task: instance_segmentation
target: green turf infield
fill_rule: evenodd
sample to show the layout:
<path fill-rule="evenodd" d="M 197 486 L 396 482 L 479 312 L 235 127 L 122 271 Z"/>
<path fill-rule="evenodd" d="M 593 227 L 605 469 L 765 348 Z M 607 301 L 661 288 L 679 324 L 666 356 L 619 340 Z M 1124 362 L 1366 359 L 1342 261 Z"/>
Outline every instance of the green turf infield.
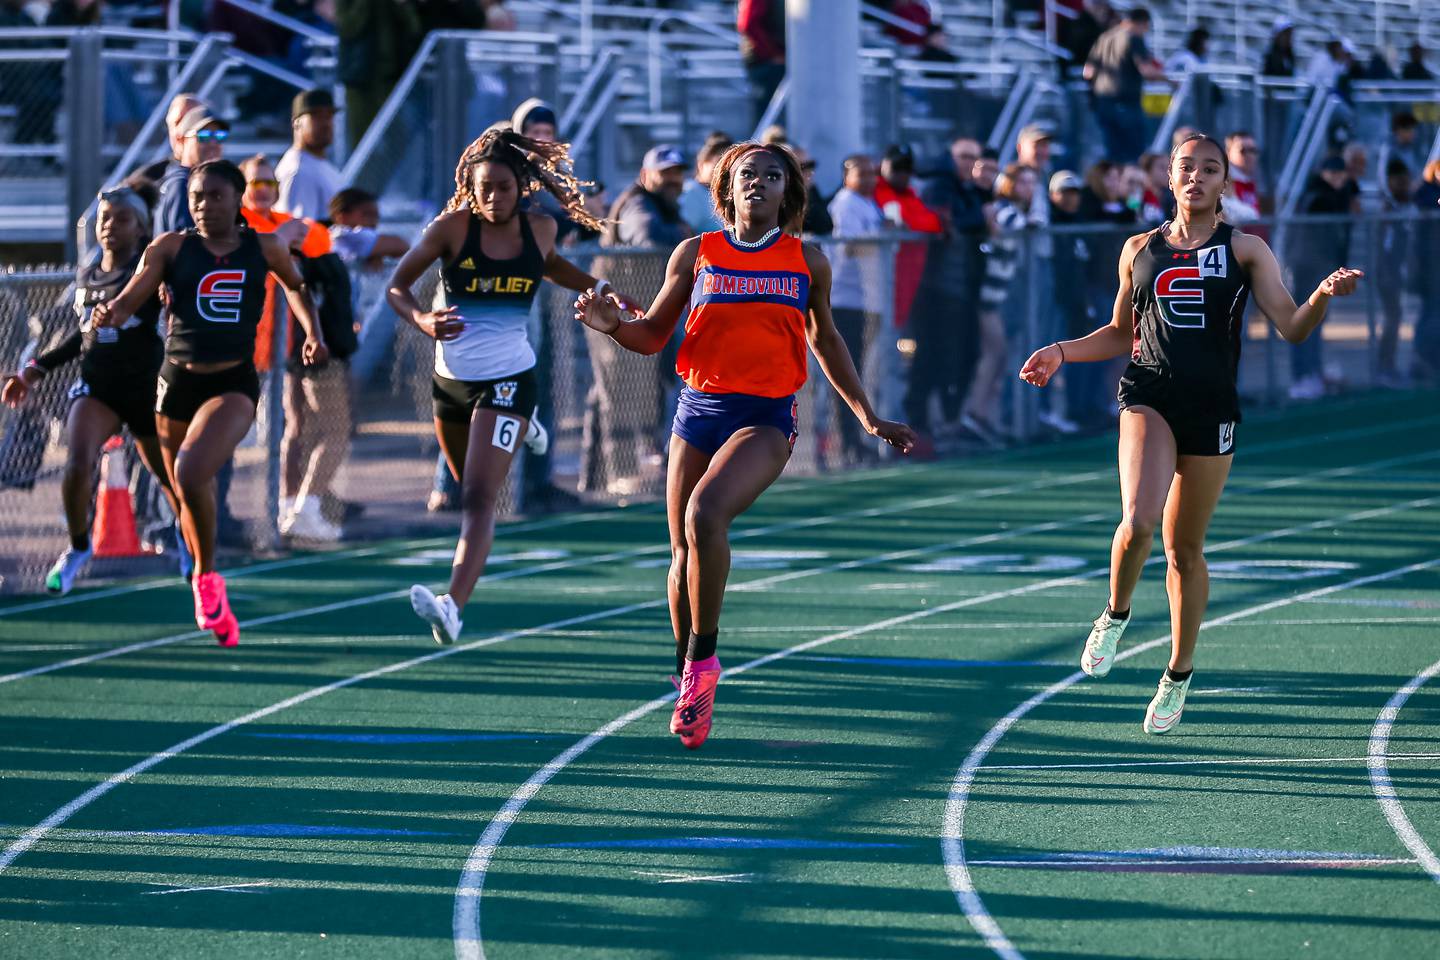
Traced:
<path fill-rule="evenodd" d="M 1440 816 L 1440 688 L 1420 684 L 1398 711 L 1385 705 L 1440 655 L 1440 413 L 1404 395 L 1325 404 L 1246 422 L 1229 488 L 1211 528 L 1212 603 L 1184 721 L 1172 736 L 1148 738 L 1139 727 L 1169 647 L 1161 564 L 1148 568 L 1122 650 L 1139 649 L 1102 681 L 1074 679 L 1081 642 L 1104 601 L 1103 569 L 1118 508 L 1112 436 L 972 460 L 781 483 L 738 523 L 720 655 L 726 667 L 710 742 L 692 754 L 667 733 L 672 656 L 663 593 L 667 556 L 663 517 L 653 505 L 504 528 L 457 647 L 436 648 L 403 598 L 411 582 L 442 583 L 450 553 L 442 541 L 396 542 L 231 577 L 231 601 L 245 628 L 239 649 L 221 650 L 191 628 L 189 592 L 178 583 L 0 603 L 0 957 L 612 957 L 1428 957 L 1440 934 Z"/>

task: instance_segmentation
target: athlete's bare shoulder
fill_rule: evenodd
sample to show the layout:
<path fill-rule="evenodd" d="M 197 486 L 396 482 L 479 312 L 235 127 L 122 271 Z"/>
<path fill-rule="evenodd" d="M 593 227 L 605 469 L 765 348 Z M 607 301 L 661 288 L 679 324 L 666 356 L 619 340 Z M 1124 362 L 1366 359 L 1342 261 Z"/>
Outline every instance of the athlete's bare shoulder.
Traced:
<path fill-rule="evenodd" d="M 1122 271 L 1127 270 L 1132 266 L 1136 257 L 1160 228 L 1156 228 L 1149 231 L 1131 236 L 1126 241 L 1120 257 L 1120 264 Z"/>
<path fill-rule="evenodd" d="M 153 239 L 147 248 L 167 255 L 172 255 L 179 250 L 185 239 L 185 233 L 180 231 L 169 231 L 161 234 Z"/>
<path fill-rule="evenodd" d="M 1269 250 L 1268 245 L 1262 237 L 1242 232 L 1239 227 L 1234 227 L 1231 237 L 1231 244 L 1235 251 L 1237 258 L 1243 263 L 1248 263 Z"/>
<path fill-rule="evenodd" d="M 558 234 L 558 223 L 555 218 L 547 213 L 539 211 L 527 213 L 532 231 L 536 234 L 537 239 L 547 239 L 552 240 Z"/>
<path fill-rule="evenodd" d="M 689 264 L 692 268 L 698 257 L 702 240 L 702 235 L 695 235 L 686 238 L 679 243 L 671 255 L 671 262 Z"/>
<path fill-rule="evenodd" d="M 801 240 L 802 252 L 808 268 L 813 272 L 818 269 L 828 269 L 829 263 L 828 258 L 818 243 L 807 240 Z"/>

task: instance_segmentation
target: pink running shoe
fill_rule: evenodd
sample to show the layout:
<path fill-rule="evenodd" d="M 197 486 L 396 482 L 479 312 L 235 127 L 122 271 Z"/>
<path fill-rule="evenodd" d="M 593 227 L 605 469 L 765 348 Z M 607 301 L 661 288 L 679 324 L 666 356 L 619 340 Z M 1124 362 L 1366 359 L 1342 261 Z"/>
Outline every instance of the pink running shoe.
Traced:
<path fill-rule="evenodd" d="M 697 749 L 705 742 L 712 727 L 715 690 L 722 672 L 718 659 L 712 657 L 713 668 L 697 670 L 693 663 L 687 663 L 682 680 L 677 684 L 679 692 L 670 724 L 670 733 L 679 735 L 682 745 L 691 750 Z"/>
<path fill-rule="evenodd" d="M 213 630 L 228 620 L 233 620 L 229 607 L 224 580 L 217 572 L 211 571 L 194 577 L 193 586 L 197 627 L 203 630 Z"/>
<path fill-rule="evenodd" d="M 238 622 L 232 613 L 228 613 L 227 619 L 213 629 L 219 646 L 228 648 L 238 646 L 240 633 Z"/>

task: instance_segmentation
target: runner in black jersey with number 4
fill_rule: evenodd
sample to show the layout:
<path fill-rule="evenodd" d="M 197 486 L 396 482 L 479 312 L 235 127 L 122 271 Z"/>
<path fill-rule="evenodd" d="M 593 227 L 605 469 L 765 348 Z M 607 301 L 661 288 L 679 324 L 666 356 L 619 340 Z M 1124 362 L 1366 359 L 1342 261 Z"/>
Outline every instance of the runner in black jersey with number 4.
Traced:
<path fill-rule="evenodd" d="M 1215 139 L 1197 134 L 1182 141 L 1171 155 L 1170 184 L 1177 201 L 1176 219 L 1127 241 L 1119 263 L 1120 288 L 1111 322 L 1085 337 L 1044 347 L 1028 358 L 1019 377 L 1042 388 L 1065 362 L 1105 361 L 1129 352 L 1131 361 L 1121 381 L 1119 460 L 1123 517 L 1113 540 L 1109 604 L 1095 623 L 1082 655 L 1081 668 L 1093 678 L 1107 675 L 1129 618 L 1131 597 L 1149 555 L 1156 525 L 1162 525 L 1172 630 L 1172 655 L 1142 724 L 1147 733 L 1164 734 L 1178 726 L 1193 670 L 1193 653 L 1208 598 L 1209 580 L 1203 552 L 1206 531 L 1231 467 L 1239 415 L 1236 380 L 1244 309 L 1250 295 L 1288 343 L 1303 342 L 1324 319 L 1330 297 L 1351 295 L 1363 273 L 1345 268 L 1334 271 L 1298 309 L 1282 280 L 1277 261 L 1265 242 L 1220 221 L 1220 199 L 1230 176 L 1225 151 Z"/>
<path fill-rule="evenodd" d="M 123 427 L 128 427 L 140 456 L 157 479 L 177 516 L 179 511 L 163 461 L 154 418 L 155 382 L 163 354 L 158 328 L 161 305 L 157 297 L 144 302 L 120 329 L 95 327 L 91 313 L 99 305 L 115 298 L 133 275 L 151 232 L 151 209 L 159 193 L 146 181 L 102 192 L 98 197 L 96 233 L 101 251 L 100 261 L 77 270 L 73 306 L 79 323 L 77 329 L 59 345 L 31 360 L 22 371 L 6 379 L 0 398 L 14 407 L 22 403 L 33 386 L 54 370 L 79 357 L 80 373 L 69 392 L 71 401 L 67 416 L 67 457 L 62 482 L 62 495 L 70 543 L 46 576 L 47 591 L 61 595 L 69 593 L 92 556 L 90 533 L 96 462 L 106 441 Z M 187 576 L 191 562 L 182 542 L 180 552 L 180 573 Z"/>
<path fill-rule="evenodd" d="M 196 623 L 201 629 L 214 631 L 222 647 L 238 644 L 239 626 L 229 607 L 223 579 L 215 570 L 216 499 L 214 477 L 252 426 L 260 391 L 253 360 L 256 332 L 264 304 L 266 273 L 273 273 L 288 290 L 287 299 L 306 335 L 302 358 L 306 364 L 323 363 L 328 355 L 311 298 L 285 244 L 274 235 L 256 233 L 245 225 L 239 210 L 246 179 L 233 162 L 219 160 L 198 164 L 188 180 L 188 204 L 197 228 L 181 233 L 165 233 L 149 245 L 134 276 L 117 299 L 94 308 L 93 319 L 98 326 L 120 327 L 166 283 L 170 288 L 171 317 L 157 389 L 156 420 L 165 462 L 181 505 L 181 529 L 195 558 L 194 593 Z"/>

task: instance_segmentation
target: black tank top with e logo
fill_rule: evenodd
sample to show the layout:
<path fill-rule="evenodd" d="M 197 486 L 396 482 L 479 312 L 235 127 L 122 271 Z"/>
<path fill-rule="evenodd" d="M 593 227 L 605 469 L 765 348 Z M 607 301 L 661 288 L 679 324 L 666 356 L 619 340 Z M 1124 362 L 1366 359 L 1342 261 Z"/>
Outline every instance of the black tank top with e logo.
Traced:
<path fill-rule="evenodd" d="M 1208 242 L 1193 251 L 1171 247 L 1165 240 L 1168 223 L 1153 232 L 1135 258 L 1132 270 L 1132 297 L 1134 328 L 1131 361 L 1121 381 L 1121 402 L 1142 403 L 1148 396 L 1167 403 L 1170 408 L 1225 421 L 1239 421 L 1237 378 L 1244 315 L 1250 289 L 1248 275 L 1236 258 L 1233 242 L 1234 227 L 1221 222 Z"/>
<path fill-rule="evenodd" d="M 220 258 L 211 253 L 195 230 L 186 231 L 180 248 L 165 277 L 171 288 L 170 324 L 166 342 L 166 357 L 184 363 L 214 363 L 253 359 L 257 328 L 263 312 L 268 265 L 255 231 L 242 227 L 238 249 Z"/>

